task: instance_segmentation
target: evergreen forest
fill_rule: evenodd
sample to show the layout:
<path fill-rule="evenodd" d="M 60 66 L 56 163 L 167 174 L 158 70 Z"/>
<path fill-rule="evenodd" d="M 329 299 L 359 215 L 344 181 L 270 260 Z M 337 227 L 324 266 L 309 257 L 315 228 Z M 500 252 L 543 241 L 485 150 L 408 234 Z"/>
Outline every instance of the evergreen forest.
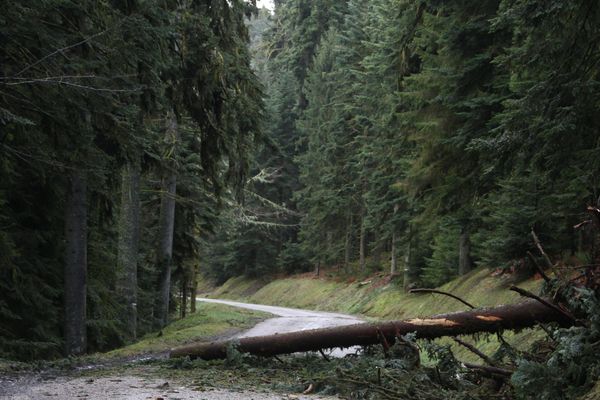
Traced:
<path fill-rule="evenodd" d="M 163 327 L 194 309 L 199 275 L 218 285 L 238 275 L 261 279 L 330 269 L 343 276 L 391 275 L 399 281 L 399 290 L 437 287 L 478 267 L 530 276 L 545 262 L 537 250 L 541 242 L 554 265 L 597 265 L 600 246 L 593 223 L 582 224 L 588 207 L 600 208 L 600 2 L 589 0 L 274 0 L 274 9 L 258 8 L 255 0 L 0 0 L 0 358 L 26 360 L 47 359 L 113 349 Z"/>

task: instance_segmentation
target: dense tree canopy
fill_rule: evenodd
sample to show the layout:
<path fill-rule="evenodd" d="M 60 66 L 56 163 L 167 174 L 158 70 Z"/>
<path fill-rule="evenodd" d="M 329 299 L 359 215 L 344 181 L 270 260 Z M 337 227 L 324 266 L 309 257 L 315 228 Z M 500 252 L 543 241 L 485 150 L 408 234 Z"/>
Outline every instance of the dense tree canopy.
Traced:
<path fill-rule="evenodd" d="M 276 0 L 274 13 L 243 0 L 141 1 L 110 2 L 49 0 L 44 2 L 3 0 L 0 26 L 0 355 L 23 358 L 50 357 L 113 347 L 166 324 L 178 305 L 184 315 L 187 298 L 194 295 L 198 271 L 220 282 L 237 275 L 261 276 L 304 271 L 327 264 L 349 273 L 367 274 L 382 270 L 401 276 L 404 287 L 438 285 L 475 267 L 531 269 L 532 228 L 557 260 L 589 262 L 586 229 L 574 230 L 586 205 L 600 202 L 600 83 L 600 5 L 590 1 L 492 0 L 479 1 L 399 0 Z"/>

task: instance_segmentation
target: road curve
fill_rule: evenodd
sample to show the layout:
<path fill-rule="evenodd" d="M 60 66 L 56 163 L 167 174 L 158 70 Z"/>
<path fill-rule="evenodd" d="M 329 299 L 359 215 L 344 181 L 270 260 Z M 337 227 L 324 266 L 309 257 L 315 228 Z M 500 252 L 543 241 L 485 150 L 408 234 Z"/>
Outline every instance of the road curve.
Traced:
<path fill-rule="evenodd" d="M 345 314 L 298 309 L 247 303 L 225 300 L 210 299 L 197 297 L 197 301 L 209 303 L 216 303 L 270 313 L 277 317 L 268 319 L 258 324 L 252 328 L 237 335 L 237 338 L 270 335 L 279 333 L 294 332 L 313 329 L 324 328 L 356 324 L 365 322 L 357 317 Z M 354 348 L 342 350 L 334 350 L 330 354 L 334 356 L 340 357 L 357 350 Z"/>

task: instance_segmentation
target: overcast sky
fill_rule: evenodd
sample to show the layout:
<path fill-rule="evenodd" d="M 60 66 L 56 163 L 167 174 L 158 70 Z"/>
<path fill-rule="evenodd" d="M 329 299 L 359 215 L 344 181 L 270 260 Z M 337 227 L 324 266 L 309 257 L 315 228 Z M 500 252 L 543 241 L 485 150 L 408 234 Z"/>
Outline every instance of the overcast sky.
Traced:
<path fill-rule="evenodd" d="M 260 8 L 265 7 L 271 10 L 273 10 L 274 6 L 273 5 L 273 0 L 258 0 L 257 2 L 257 6 Z"/>

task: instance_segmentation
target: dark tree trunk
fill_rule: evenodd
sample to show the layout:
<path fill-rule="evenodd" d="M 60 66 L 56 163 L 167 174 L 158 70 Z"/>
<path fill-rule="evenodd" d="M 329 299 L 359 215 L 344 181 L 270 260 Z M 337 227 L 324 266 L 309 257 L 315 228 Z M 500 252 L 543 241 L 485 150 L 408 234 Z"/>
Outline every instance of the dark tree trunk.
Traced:
<path fill-rule="evenodd" d="M 423 319 L 417 318 L 400 321 L 391 321 L 379 323 L 369 323 L 280 334 L 267 336 L 236 339 L 238 352 L 262 356 L 270 356 L 340 347 L 345 348 L 358 345 L 373 345 L 383 343 L 382 337 L 386 339 L 384 343 L 393 344 L 397 337 L 414 332 L 418 338 L 430 339 L 446 336 L 452 336 L 485 332 L 500 332 L 506 329 L 520 329 L 534 326 L 538 323 L 558 322 L 567 327 L 573 322 L 561 313 L 535 300 L 527 300 L 522 303 L 491 308 L 439 315 Z M 207 343 L 196 343 L 171 350 L 170 357 L 198 357 L 206 360 L 224 358 L 232 341 L 222 341 Z"/>
<path fill-rule="evenodd" d="M 186 279 L 185 278 L 185 273 L 181 284 L 181 300 L 180 315 L 181 319 L 186 317 L 187 309 L 188 283 Z"/>
<path fill-rule="evenodd" d="M 359 259 L 360 271 L 363 272 L 366 270 L 366 235 L 365 216 L 363 211 L 361 218 L 360 238 L 359 243 Z"/>
<path fill-rule="evenodd" d="M 193 268 L 192 278 L 190 284 L 190 313 L 195 313 L 196 311 L 196 295 L 198 283 L 197 280 L 197 268 L 195 265 Z"/>
<path fill-rule="evenodd" d="M 408 243 L 405 258 L 405 264 L 403 278 L 403 287 L 405 291 L 409 291 L 412 287 L 416 274 L 414 270 L 415 266 L 413 262 L 413 258 L 412 254 L 413 250 L 412 247 L 413 237 L 412 239 L 413 233 L 412 226 L 409 226 L 408 237 Z"/>
<path fill-rule="evenodd" d="M 467 230 L 464 228 L 461 230 L 459 242 L 459 275 L 464 275 L 471 271 L 472 267 L 471 252 L 470 238 Z"/>
<path fill-rule="evenodd" d="M 140 224 L 140 172 L 138 164 L 129 162 L 123 169 L 121 187 L 121 207 L 119 219 L 118 258 L 117 262 L 118 280 L 117 288 L 120 300 L 125 307 L 125 313 L 121 317 L 124 324 L 128 342 L 137 338 L 137 270 Z"/>
<path fill-rule="evenodd" d="M 344 269 L 347 274 L 349 271 L 349 267 L 351 255 L 351 245 L 353 222 L 353 218 L 352 213 L 349 213 L 348 224 L 346 230 L 345 244 L 344 265 Z"/>
<path fill-rule="evenodd" d="M 64 306 L 65 316 L 64 320 L 65 354 L 70 355 L 79 355 L 86 352 L 86 302 L 87 258 L 87 184 L 85 175 L 78 171 L 71 173 L 70 182 L 70 187 L 67 197 L 65 217 L 65 234 L 66 244 L 64 278 Z"/>
<path fill-rule="evenodd" d="M 391 259 L 390 274 L 396 274 L 397 272 L 397 267 L 398 263 L 397 256 L 397 238 L 395 226 L 393 229 L 391 241 Z M 397 214 L 399 207 L 397 204 L 394 207 L 394 216 Z"/>
<path fill-rule="evenodd" d="M 172 255 L 175 219 L 175 202 L 177 178 L 173 163 L 170 163 L 170 168 L 166 168 L 162 184 L 162 190 L 161 207 L 159 221 L 159 245 L 157 259 L 159 274 L 158 294 L 156 301 L 156 319 L 157 327 L 162 328 L 168 323 L 171 282 Z M 166 133 L 168 142 L 175 148 L 178 138 L 178 127 L 175 115 L 170 115 L 168 119 Z"/>

